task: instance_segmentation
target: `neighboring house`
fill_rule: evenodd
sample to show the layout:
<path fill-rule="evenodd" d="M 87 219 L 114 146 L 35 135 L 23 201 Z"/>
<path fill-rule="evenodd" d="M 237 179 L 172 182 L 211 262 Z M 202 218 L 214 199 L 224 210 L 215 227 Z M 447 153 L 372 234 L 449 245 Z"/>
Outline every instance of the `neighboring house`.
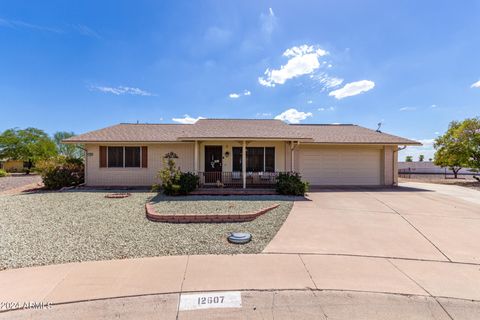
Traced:
<path fill-rule="evenodd" d="M 417 161 L 415 162 L 399 162 L 398 165 L 399 173 L 423 174 L 453 174 L 449 168 L 443 168 L 434 164 L 434 162 L 428 161 Z M 465 175 L 471 175 L 475 173 L 469 168 L 462 168 L 458 174 Z"/>
<path fill-rule="evenodd" d="M 0 169 L 2 169 L 8 172 L 22 172 L 24 168 L 24 162 L 19 160 L 0 160 Z"/>
<path fill-rule="evenodd" d="M 256 185 L 273 185 L 278 172 L 298 171 L 311 185 L 396 185 L 398 174 L 397 161 L 399 145 L 421 145 L 418 142 L 353 125 L 307 125 L 287 124 L 279 120 L 215 119 L 202 119 L 193 124 L 120 124 L 83 134 L 64 140 L 65 143 L 83 144 L 86 150 L 86 185 L 95 186 L 146 186 L 158 183 L 157 172 L 161 169 L 165 154 L 173 152 L 177 155 L 176 164 L 184 171 L 197 172 L 201 178 L 201 185 L 220 185 L 244 188 Z"/>

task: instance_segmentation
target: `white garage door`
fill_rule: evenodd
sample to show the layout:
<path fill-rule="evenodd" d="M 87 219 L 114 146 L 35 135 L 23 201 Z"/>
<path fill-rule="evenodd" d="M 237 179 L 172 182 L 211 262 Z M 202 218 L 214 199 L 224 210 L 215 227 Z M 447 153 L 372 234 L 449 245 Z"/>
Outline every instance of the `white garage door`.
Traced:
<path fill-rule="evenodd" d="M 305 147 L 300 149 L 299 164 L 299 168 L 303 178 L 312 185 L 381 185 L 381 154 L 379 149 L 349 149 L 331 148 L 333 149 L 314 147 Z"/>

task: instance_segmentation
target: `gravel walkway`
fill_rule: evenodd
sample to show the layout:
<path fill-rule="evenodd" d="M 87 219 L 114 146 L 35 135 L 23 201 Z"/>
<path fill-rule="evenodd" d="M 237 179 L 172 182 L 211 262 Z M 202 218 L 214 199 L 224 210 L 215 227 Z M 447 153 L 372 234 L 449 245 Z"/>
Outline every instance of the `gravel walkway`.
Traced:
<path fill-rule="evenodd" d="M 42 192 L 29 194 L 7 195 L 0 195 L 0 269 L 52 264 L 78 261 L 116 259 L 151 256 L 172 255 L 260 253 L 277 232 L 290 212 L 293 198 L 278 196 L 221 196 L 222 200 L 217 200 L 211 196 L 195 196 L 195 201 L 189 201 L 189 207 L 195 210 L 209 210 L 217 207 L 219 201 L 226 201 L 237 206 L 240 202 L 243 209 L 250 205 L 265 207 L 269 203 L 280 203 L 279 207 L 263 215 L 252 222 L 212 224 L 171 224 L 151 222 L 146 219 L 144 204 L 157 194 L 146 192 L 132 192 L 132 196 L 124 199 L 105 199 L 105 195 L 112 192 L 80 191 L 70 192 Z M 246 245 L 234 245 L 227 242 L 226 237 L 232 231 L 246 231 L 252 233 L 254 239 Z"/>
<path fill-rule="evenodd" d="M 39 175 L 33 174 L 28 175 L 22 174 L 12 174 L 12 175 L 5 177 L 0 177 L 0 192 L 6 191 L 7 190 L 19 188 L 28 185 L 35 184 L 41 182 L 41 178 Z"/>

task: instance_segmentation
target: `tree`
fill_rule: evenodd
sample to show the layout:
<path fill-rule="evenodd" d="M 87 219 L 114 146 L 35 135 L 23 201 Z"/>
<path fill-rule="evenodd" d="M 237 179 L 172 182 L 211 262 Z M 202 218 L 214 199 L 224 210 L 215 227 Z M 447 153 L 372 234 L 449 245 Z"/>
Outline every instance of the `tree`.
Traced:
<path fill-rule="evenodd" d="M 28 163 L 27 168 L 27 175 L 36 161 L 48 158 L 57 155 L 57 150 L 55 144 L 44 131 L 34 128 L 30 128 L 22 129 L 13 128 L 4 131 L 0 136 L 0 158 L 6 158 L 16 160 L 20 160 Z"/>
<path fill-rule="evenodd" d="M 413 157 L 411 156 L 406 156 L 405 161 L 408 162 L 413 162 Z"/>
<path fill-rule="evenodd" d="M 83 152 L 79 145 L 75 144 L 66 144 L 62 143 L 62 140 L 69 138 L 76 135 L 72 132 L 61 131 L 57 132 L 52 136 L 56 145 L 58 153 L 66 157 L 67 158 L 77 159 L 81 159 L 83 154 Z"/>
<path fill-rule="evenodd" d="M 464 140 L 465 135 L 462 128 L 464 122 L 452 121 L 449 126 L 447 132 L 443 135 L 435 139 L 434 148 L 437 150 L 434 157 L 434 163 L 442 167 L 448 167 L 454 174 L 455 180 L 458 176 L 458 172 L 463 168 L 468 166 L 470 156 L 470 152 L 468 147 Z"/>
<path fill-rule="evenodd" d="M 480 172 L 480 118 L 480 117 L 467 119 L 463 121 L 458 129 L 459 133 L 458 132 L 459 139 L 464 146 L 468 155 L 467 166 Z"/>
<path fill-rule="evenodd" d="M 423 154 L 420 154 L 419 157 L 419 162 L 423 162 L 425 157 Z"/>

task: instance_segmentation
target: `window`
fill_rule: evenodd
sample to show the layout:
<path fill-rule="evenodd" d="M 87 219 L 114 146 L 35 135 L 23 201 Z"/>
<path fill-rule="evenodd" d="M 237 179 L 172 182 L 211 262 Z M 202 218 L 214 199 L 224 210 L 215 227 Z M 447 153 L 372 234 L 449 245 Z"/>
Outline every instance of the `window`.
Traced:
<path fill-rule="evenodd" d="M 139 168 L 141 163 L 141 151 L 140 147 L 111 147 L 107 147 L 108 167 L 113 168 L 119 168 L 126 167 L 128 168 L 135 167 Z"/>
<path fill-rule="evenodd" d="M 234 147 L 232 149 L 233 156 L 232 161 L 233 161 L 232 168 L 234 172 L 241 172 L 242 170 L 242 148 Z"/>
<path fill-rule="evenodd" d="M 108 147 L 108 167 L 123 167 L 123 147 Z"/>
<path fill-rule="evenodd" d="M 125 147 L 125 167 L 140 167 L 140 147 Z"/>
<path fill-rule="evenodd" d="M 246 172 L 275 172 L 275 147 L 247 147 L 246 150 L 247 151 L 246 156 Z M 232 150 L 233 155 L 232 162 L 233 160 L 232 168 L 234 172 L 238 171 L 242 171 L 242 147 L 233 147 Z"/>
<path fill-rule="evenodd" d="M 275 148 L 271 147 L 266 147 L 265 150 L 265 172 L 274 172 L 275 170 Z"/>

